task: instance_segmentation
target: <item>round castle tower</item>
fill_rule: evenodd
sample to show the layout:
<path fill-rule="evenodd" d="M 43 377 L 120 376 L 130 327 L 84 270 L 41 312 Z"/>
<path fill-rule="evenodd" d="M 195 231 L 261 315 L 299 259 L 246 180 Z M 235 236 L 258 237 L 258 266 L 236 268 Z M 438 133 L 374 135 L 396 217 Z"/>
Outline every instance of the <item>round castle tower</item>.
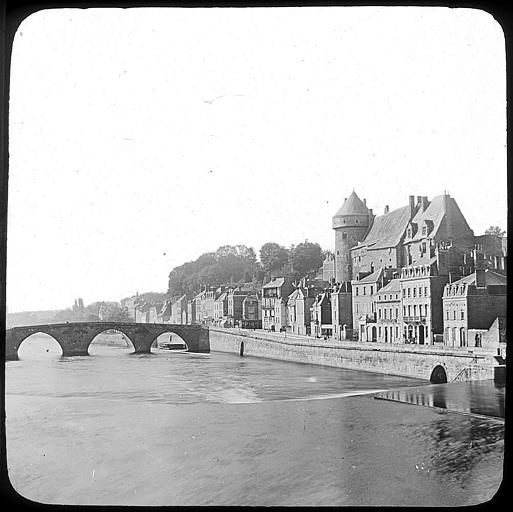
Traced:
<path fill-rule="evenodd" d="M 338 211 L 333 218 L 332 226 L 335 231 L 335 281 L 340 283 L 352 280 L 352 260 L 350 250 L 360 242 L 363 241 L 372 222 L 372 210 L 369 210 L 364 202 L 353 191 L 350 196 L 346 198 L 342 206 Z"/>

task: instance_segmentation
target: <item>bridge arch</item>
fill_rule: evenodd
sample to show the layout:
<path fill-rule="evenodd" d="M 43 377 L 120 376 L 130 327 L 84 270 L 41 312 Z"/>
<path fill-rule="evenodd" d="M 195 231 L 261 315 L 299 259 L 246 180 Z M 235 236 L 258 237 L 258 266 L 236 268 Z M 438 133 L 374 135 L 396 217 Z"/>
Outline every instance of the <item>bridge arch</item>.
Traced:
<path fill-rule="evenodd" d="M 23 359 L 29 359 L 54 358 L 62 356 L 64 349 L 58 338 L 52 334 L 43 330 L 27 333 L 19 342 L 17 349 L 18 358 Z"/>
<path fill-rule="evenodd" d="M 430 382 L 433 384 L 447 383 L 448 381 L 447 377 L 447 373 L 444 367 L 445 366 L 443 366 L 439 364 L 434 367 L 431 372 L 430 377 Z"/>
<path fill-rule="evenodd" d="M 88 344 L 87 351 L 89 355 L 96 355 L 104 352 L 101 347 L 112 348 L 112 352 L 118 349 L 126 349 L 125 352 L 132 353 L 135 349 L 135 345 L 128 334 L 124 332 L 121 328 L 117 328 L 107 327 L 95 335 Z M 103 337 L 103 343 L 101 342 Z"/>

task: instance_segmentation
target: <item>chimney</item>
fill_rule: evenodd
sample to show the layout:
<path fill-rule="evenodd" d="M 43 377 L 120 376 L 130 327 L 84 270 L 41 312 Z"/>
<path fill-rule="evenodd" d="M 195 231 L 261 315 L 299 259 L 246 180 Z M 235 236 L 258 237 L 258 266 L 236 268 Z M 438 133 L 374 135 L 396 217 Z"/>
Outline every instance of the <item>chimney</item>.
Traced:
<path fill-rule="evenodd" d="M 483 269 L 476 269 L 476 281 L 475 286 L 478 288 L 482 288 L 486 286 L 486 271 Z"/>
<path fill-rule="evenodd" d="M 417 196 L 417 204 L 419 205 L 421 204 L 422 196 Z"/>
<path fill-rule="evenodd" d="M 386 205 L 384 209 L 384 214 L 388 214 L 389 212 L 389 205 Z"/>
<path fill-rule="evenodd" d="M 366 206 L 366 200 L 364 197 L 363 202 Z"/>
<path fill-rule="evenodd" d="M 415 196 L 411 195 L 409 197 L 410 219 L 413 218 L 415 211 Z"/>
<path fill-rule="evenodd" d="M 427 196 L 422 196 L 421 201 L 421 205 L 422 211 L 425 211 L 429 204 Z"/>
<path fill-rule="evenodd" d="M 474 265 L 476 270 L 483 270 L 484 268 L 484 255 L 481 251 L 475 250 L 474 251 Z"/>

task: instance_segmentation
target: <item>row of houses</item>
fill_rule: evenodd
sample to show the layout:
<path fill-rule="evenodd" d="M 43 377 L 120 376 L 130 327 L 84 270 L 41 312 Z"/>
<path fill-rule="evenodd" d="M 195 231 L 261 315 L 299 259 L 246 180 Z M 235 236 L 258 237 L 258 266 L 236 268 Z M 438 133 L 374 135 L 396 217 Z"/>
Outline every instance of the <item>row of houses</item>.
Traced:
<path fill-rule="evenodd" d="M 353 191 L 333 218 L 335 234 L 335 255 L 327 257 L 317 281 L 295 286 L 284 278 L 277 278 L 263 287 L 262 315 L 264 328 L 343 340 L 347 339 L 391 343 L 443 344 L 455 347 L 481 347 L 491 343 L 505 343 L 506 330 L 507 238 L 494 235 L 474 236 L 455 200 L 446 193 L 430 201 L 424 196 L 410 196 L 407 206 L 391 211 L 387 205 L 382 216 L 375 216 Z"/>
<path fill-rule="evenodd" d="M 256 289 L 250 284 L 229 286 L 222 286 L 214 288 L 205 288 L 194 297 L 188 298 L 185 294 L 176 299 L 167 299 L 162 302 L 152 303 L 139 299 L 138 295 L 121 301 L 121 307 L 126 310 L 129 321 L 144 323 L 201 324 L 207 326 L 232 327 L 239 327 L 251 329 L 261 328 L 261 310 L 260 291 Z"/>

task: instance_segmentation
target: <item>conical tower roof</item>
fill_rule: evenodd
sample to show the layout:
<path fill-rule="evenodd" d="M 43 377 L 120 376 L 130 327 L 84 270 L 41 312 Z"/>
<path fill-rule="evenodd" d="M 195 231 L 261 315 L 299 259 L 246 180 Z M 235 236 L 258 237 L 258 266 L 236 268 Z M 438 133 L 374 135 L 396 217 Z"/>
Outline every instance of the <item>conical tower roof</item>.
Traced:
<path fill-rule="evenodd" d="M 342 206 L 335 215 L 335 217 L 346 215 L 367 215 L 369 212 L 368 208 L 353 190 L 350 196 L 346 198 Z"/>

